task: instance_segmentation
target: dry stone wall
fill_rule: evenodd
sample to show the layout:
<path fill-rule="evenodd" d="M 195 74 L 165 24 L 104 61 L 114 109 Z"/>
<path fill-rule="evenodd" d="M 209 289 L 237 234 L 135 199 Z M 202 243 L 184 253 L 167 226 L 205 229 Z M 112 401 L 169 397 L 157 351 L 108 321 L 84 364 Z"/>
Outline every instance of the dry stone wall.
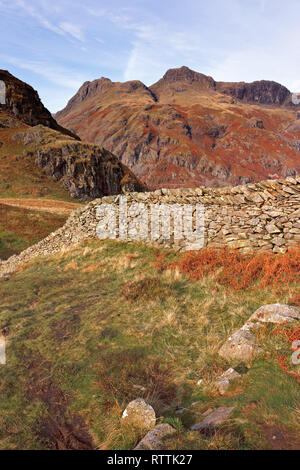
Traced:
<path fill-rule="evenodd" d="M 211 188 L 179 189 L 175 190 L 163 189 L 146 193 L 128 193 L 122 196 L 109 196 L 94 200 L 84 207 L 73 212 L 64 226 L 37 244 L 29 248 L 19 255 L 12 257 L 0 265 L 0 275 L 6 275 L 15 270 L 18 265 L 37 255 L 46 255 L 54 252 L 85 239 L 97 237 L 97 228 L 103 224 L 103 219 L 99 214 L 99 207 L 115 207 L 116 219 L 116 231 L 114 237 L 118 238 L 119 216 L 118 211 L 121 198 L 126 196 L 127 204 L 127 209 L 137 203 L 142 204 L 145 210 L 150 214 L 152 205 L 166 204 L 175 207 L 192 206 L 194 214 L 198 205 L 203 205 L 204 211 L 204 246 L 213 247 L 221 247 L 225 245 L 245 252 L 258 251 L 271 251 L 275 253 L 285 252 L 289 247 L 300 246 L 300 177 L 281 180 L 269 180 L 258 183 L 228 188 Z M 171 216 L 171 236 L 168 240 L 161 237 L 156 240 L 149 238 L 143 239 L 146 243 L 185 248 L 193 246 L 193 242 L 184 238 L 180 240 L 174 239 L 174 223 Z M 132 212 L 131 216 L 127 216 L 127 221 L 129 225 L 135 224 L 137 216 Z M 113 221 L 109 220 L 109 226 L 113 225 Z"/>

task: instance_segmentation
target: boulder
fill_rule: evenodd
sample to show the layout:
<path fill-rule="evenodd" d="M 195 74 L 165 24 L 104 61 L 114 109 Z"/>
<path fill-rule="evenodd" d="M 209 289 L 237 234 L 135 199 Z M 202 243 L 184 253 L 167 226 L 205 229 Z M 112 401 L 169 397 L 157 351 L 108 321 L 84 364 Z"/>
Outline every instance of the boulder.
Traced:
<path fill-rule="evenodd" d="M 262 351 L 262 347 L 256 343 L 256 339 L 254 333 L 255 329 L 258 329 L 262 327 L 264 323 L 278 323 L 291 322 L 300 320 L 300 308 L 282 304 L 272 304 L 263 306 L 254 312 L 249 319 L 241 328 L 228 338 L 219 351 L 219 355 L 229 361 L 232 359 L 238 359 L 244 362 L 251 361 L 258 353 Z"/>
<path fill-rule="evenodd" d="M 206 416 L 204 420 L 202 422 L 195 424 L 190 428 L 192 431 L 196 431 L 205 432 L 214 430 L 225 422 L 229 417 L 233 411 L 235 407 L 219 407 Z"/>
<path fill-rule="evenodd" d="M 229 361 L 232 359 L 237 360 L 244 362 L 248 362 L 252 360 L 256 354 L 262 351 L 262 348 L 256 344 L 256 339 L 252 329 L 256 328 L 259 326 L 251 323 L 247 323 L 237 331 L 230 336 L 226 341 L 219 351 L 219 355 L 225 359 Z"/>
<path fill-rule="evenodd" d="M 261 307 L 253 313 L 253 315 L 249 318 L 249 322 L 257 321 L 265 323 L 267 322 L 274 323 L 292 322 L 300 319 L 300 307 L 291 306 L 283 304 L 272 304 L 270 305 L 266 305 Z"/>
<path fill-rule="evenodd" d="M 127 424 L 132 425 L 133 427 L 141 429 L 147 431 L 153 429 L 156 423 L 156 417 L 155 412 L 151 405 L 147 403 L 144 399 L 138 398 L 128 404 L 122 415 L 122 421 Z"/>
<path fill-rule="evenodd" d="M 177 433 L 173 427 L 166 423 L 158 425 L 153 429 L 147 433 L 145 437 L 138 443 L 134 450 L 159 450 L 163 449 L 164 445 L 163 440 Z"/>

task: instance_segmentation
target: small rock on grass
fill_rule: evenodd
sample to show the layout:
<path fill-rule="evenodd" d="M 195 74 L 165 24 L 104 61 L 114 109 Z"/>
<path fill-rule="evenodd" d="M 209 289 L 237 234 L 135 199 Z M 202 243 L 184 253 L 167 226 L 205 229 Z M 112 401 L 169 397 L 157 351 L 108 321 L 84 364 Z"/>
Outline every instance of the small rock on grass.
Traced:
<path fill-rule="evenodd" d="M 173 427 L 166 423 L 158 425 L 153 429 L 147 433 L 145 437 L 141 440 L 134 450 L 159 450 L 163 449 L 164 445 L 164 439 L 170 437 L 176 433 L 176 431 Z"/>
<path fill-rule="evenodd" d="M 230 368 L 222 374 L 216 381 L 215 383 L 221 395 L 223 395 L 229 387 L 231 382 L 240 377 L 242 376 L 235 370 L 236 369 Z"/>
<path fill-rule="evenodd" d="M 133 427 L 141 429 L 147 431 L 153 429 L 156 423 L 156 417 L 155 412 L 151 405 L 147 403 L 144 399 L 138 398 L 128 404 L 122 415 L 122 421 L 127 424 L 132 425 Z"/>
<path fill-rule="evenodd" d="M 235 407 L 219 407 L 206 416 L 204 420 L 201 422 L 193 425 L 190 429 L 193 431 L 207 432 L 215 429 L 226 421 L 229 417 L 233 411 Z"/>
<path fill-rule="evenodd" d="M 230 336 L 226 341 L 219 351 L 219 355 L 229 361 L 232 359 L 237 360 L 244 362 L 248 362 L 252 360 L 262 349 L 256 344 L 256 340 L 255 336 L 251 330 L 255 325 L 253 324 L 245 324 L 244 326 Z"/>

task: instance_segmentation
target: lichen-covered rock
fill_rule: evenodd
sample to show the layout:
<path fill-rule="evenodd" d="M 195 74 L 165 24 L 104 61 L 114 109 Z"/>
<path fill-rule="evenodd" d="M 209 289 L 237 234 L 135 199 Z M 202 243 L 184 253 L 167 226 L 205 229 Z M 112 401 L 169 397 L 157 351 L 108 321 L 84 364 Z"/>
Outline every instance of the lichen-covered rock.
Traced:
<path fill-rule="evenodd" d="M 243 362 L 247 362 L 252 360 L 262 349 L 256 342 L 255 334 L 253 332 L 253 328 L 256 328 L 260 325 L 250 324 L 247 323 L 241 328 L 230 336 L 226 341 L 219 351 L 219 355 L 228 361 L 234 360 L 238 360 Z"/>
<path fill-rule="evenodd" d="M 228 361 L 238 359 L 245 362 L 250 361 L 260 352 L 263 350 L 262 346 L 256 343 L 255 331 L 263 326 L 263 323 L 277 323 L 292 322 L 300 319 L 300 308 L 282 304 L 270 304 L 261 307 L 252 314 L 247 322 L 237 331 L 230 336 L 219 350 L 219 355 L 226 359 Z"/>
<path fill-rule="evenodd" d="M 122 422 L 123 422 L 137 428 L 147 431 L 153 429 L 156 423 L 156 416 L 153 407 L 149 404 L 142 398 L 138 398 L 128 404 L 122 415 Z"/>
<path fill-rule="evenodd" d="M 265 322 L 274 323 L 292 322 L 300 319 L 300 308 L 288 305 L 282 304 L 273 304 L 267 305 L 261 307 L 253 313 L 253 314 L 249 319 L 250 322 L 257 321 L 265 323 Z"/>
<path fill-rule="evenodd" d="M 229 417 L 233 411 L 235 407 L 219 407 L 206 416 L 203 421 L 193 425 L 191 428 L 192 431 L 208 432 L 213 430 L 224 423 Z"/>
<path fill-rule="evenodd" d="M 153 429 L 147 433 L 145 437 L 138 443 L 134 450 L 160 450 L 164 449 L 164 440 L 172 435 L 176 434 L 176 430 L 173 427 L 166 423 L 158 425 Z"/>

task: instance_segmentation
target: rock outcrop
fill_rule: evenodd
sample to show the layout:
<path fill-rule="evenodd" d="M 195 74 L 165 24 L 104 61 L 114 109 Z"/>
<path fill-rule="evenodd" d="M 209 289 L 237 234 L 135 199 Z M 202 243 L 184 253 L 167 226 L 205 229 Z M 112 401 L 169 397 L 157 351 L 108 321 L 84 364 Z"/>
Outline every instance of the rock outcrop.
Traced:
<path fill-rule="evenodd" d="M 23 155 L 35 162 L 36 166 L 49 176 L 60 183 L 74 198 L 87 199 L 119 194 L 131 191 L 143 191 L 147 188 L 140 183 L 133 173 L 112 154 L 104 149 L 92 144 L 83 143 L 41 125 L 37 125 L 12 134 L 12 142 L 24 145 Z"/>
<path fill-rule="evenodd" d="M 255 332 L 261 329 L 264 323 L 282 323 L 298 321 L 300 320 L 300 308 L 281 304 L 273 304 L 260 307 L 248 320 L 241 328 L 229 337 L 219 351 L 219 355 L 226 359 L 227 361 L 238 360 L 245 362 L 253 360 L 256 355 L 263 351 L 263 345 L 258 342 L 256 337 Z"/>
<path fill-rule="evenodd" d="M 280 304 L 273 304 L 267 305 L 261 307 L 253 313 L 253 314 L 249 319 L 250 322 L 255 322 L 255 321 L 263 323 L 279 323 L 292 322 L 300 319 L 300 308 L 288 305 Z"/>
<path fill-rule="evenodd" d="M 59 125 L 42 103 L 37 92 L 31 86 L 15 77 L 5 70 L 0 70 L 0 80 L 5 83 L 5 104 L 0 104 L 0 108 L 9 112 L 21 121 L 30 126 L 35 126 L 39 124 L 49 127 L 73 138 L 79 139 L 76 135 L 67 129 Z"/>
<path fill-rule="evenodd" d="M 65 189 L 69 191 L 70 195 L 75 198 L 95 198 L 110 195 L 115 195 L 126 192 L 135 191 L 142 191 L 146 188 L 135 177 L 114 155 L 102 148 L 96 146 L 74 142 L 70 142 L 59 147 L 43 148 L 38 149 L 33 156 L 37 167 L 45 170 L 46 174 L 52 176 L 56 181 L 61 181 Z"/>
<path fill-rule="evenodd" d="M 263 80 L 261 81 L 256 81 L 251 83 L 239 82 L 235 83 L 217 82 L 216 87 L 217 90 L 222 93 L 227 94 L 239 100 L 249 103 L 255 103 L 280 106 L 286 104 L 290 104 L 292 99 L 290 90 L 280 84 L 273 81 L 267 81 Z"/>

